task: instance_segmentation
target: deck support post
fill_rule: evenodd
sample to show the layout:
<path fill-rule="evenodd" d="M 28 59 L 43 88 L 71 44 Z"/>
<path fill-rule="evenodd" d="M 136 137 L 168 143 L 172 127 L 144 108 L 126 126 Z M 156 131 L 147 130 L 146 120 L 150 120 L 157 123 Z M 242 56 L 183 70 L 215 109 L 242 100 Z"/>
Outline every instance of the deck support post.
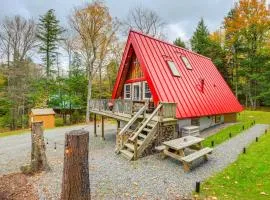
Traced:
<path fill-rule="evenodd" d="M 97 136 L 97 128 L 96 125 L 97 127 L 96 120 L 96 114 L 94 114 L 94 134 L 96 138 Z"/>
<path fill-rule="evenodd" d="M 134 160 L 137 160 L 138 156 L 138 149 L 137 146 L 138 148 L 137 143 L 137 138 L 135 138 L 134 143 Z"/>
<path fill-rule="evenodd" d="M 101 119 L 102 124 L 101 128 L 102 130 L 101 129 L 102 133 L 102 140 L 105 140 L 104 133 L 104 116 L 102 116 Z"/>

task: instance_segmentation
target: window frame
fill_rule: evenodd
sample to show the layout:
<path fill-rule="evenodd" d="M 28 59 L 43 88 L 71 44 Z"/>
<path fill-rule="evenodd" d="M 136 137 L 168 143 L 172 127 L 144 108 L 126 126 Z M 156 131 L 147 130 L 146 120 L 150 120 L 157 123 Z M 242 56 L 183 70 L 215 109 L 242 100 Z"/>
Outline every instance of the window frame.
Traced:
<path fill-rule="evenodd" d="M 186 56 L 184 55 L 180 55 L 180 57 L 186 68 L 186 69 L 190 70 L 194 69 L 193 68 L 190 62 Z"/>
<path fill-rule="evenodd" d="M 148 100 L 152 99 L 152 95 L 151 91 L 149 87 L 149 85 L 147 81 L 143 81 L 143 100 Z M 146 85 L 148 85 L 149 91 L 149 92 L 151 95 L 151 97 L 150 98 L 146 97 L 145 93 L 146 95 L 146 87 L 145 89 Z"/>
<path fill-rule="evenodd" d="M 129 82 L 129 84 L 124 84 L 124 99 L 132 99 L 132 86 Z M 128 86 L 130 86 L 130 90 L 129 93 L 130 97 L 129 98 L 125 96 L 127 95 L 126 87 Z"/>
<path fill-rule="evenodd" d="M 173 76 L 177 77 L 181 77 L 180 71 L 178 69 L 176 63 L 172 60 L 166 60 L 166 62 L 168 66 L 169 67 L 171 72 Z M 172 67 L 170 64 L 171 62 L 173 65 Z"/>

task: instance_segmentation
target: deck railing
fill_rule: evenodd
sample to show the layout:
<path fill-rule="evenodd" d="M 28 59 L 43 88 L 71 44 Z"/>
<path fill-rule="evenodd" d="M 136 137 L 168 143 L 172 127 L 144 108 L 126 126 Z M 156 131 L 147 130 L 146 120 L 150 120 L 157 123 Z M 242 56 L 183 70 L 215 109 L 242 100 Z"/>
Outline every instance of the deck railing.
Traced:
<path fill-rule="evenodd" d="M 90 109 L 93 110 L 109 112 L 125 114 L 129 114 L 131 115 L 136 111 L 137 111 L 146 104 L 144 103 L 139 103 L 131 100 L 123 99 L 94 99 L 90 100 Z"/>
<path fill-rule="evenodd" d="M 140 110 L 147 102 L 141 102 L 124 99 L 93 99 L 91 100 L 90 101 L 90 110 L 93 110 L 105 112 L 110 112 L 114 113 L 127 114 L 131 115 Z M 176 114 L 176 103 L 165 102 L 161 102 L 159 103 L 163 105 L 158 114 L 158 115 L 161 119 L 164 118 L 175 118 Z"/>
<path fill-rule="evenodd" d="M 163 103 L 163 105 L 159 112 L 159 116 L 162 118 L 175 118 L 176 116 L 176 108 L 177 104 L 176 103 L 166 102 L 160 102 L 162 105 Z"/>

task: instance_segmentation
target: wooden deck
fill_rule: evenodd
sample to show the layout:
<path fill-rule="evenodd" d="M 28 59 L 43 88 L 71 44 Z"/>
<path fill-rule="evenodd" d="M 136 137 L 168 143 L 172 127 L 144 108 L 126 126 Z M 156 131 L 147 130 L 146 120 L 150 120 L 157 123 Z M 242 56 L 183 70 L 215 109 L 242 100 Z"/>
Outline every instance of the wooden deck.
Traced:
<path fill-rule="evenodd" d="M 102 138 L 104 138 L 104 117 L 107 117 L 115 119 L 118 121 L 117 142 L 117 147 L 116 152 L 121 154 L 130 160 L 135 160 L 139 158 L 143 153 L 151 144 L 155 140 L 155 136 L 158 131 L 158 127 L 167 125 L 170 126 L 175 126 L 177 121 L 175 116 L 176 112 L 176 103 L 159 103 L 155 108 L 150 108 L 148 102 L 140 102 L 128 100 L 124 100 L 120 99 L 114 100 L 104 99 L 106 100 L 90 100 L 90 112 L 95 113 L 94 122 L 94 133 L 96 136 L 96 115 L 101 115 L 102 127 Z M 120 121 L 126 122 L 124 127 L 120 128 Z"/>
<path fill-rule="evenodd" d="M 129 122 L 132 118 L 139 110 L 139 109 L 143 107 L 147 102 L 142 102 L 127 100 L 118 99 L 116 100 L 106 99 L 96 100 L 96 99 L 90 101 L 90 112 L 96 114 L 107 117 L 122 121 Z M 174 122 L 178 119 L 175 118 L 176 108 L 176 104 L 174 103 L 169 103 L 161 102 L 162 106 L 162 108 L 158 114 L 158 115 L 154 116 L 152 120 L 154 121 L 161 122 L 165 123 Z M 151 115 L 151 113 L 144 113 L 138 117 L 138 119 L 142 119 Z"/>

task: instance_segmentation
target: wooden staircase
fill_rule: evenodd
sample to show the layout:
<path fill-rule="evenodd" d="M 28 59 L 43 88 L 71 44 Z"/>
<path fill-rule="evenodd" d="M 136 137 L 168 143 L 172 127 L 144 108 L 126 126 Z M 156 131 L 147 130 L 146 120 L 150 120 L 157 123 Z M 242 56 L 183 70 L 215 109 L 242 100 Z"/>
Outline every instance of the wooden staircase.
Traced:
<path fill-rule="evenodd" d="M 126 143 L 124 144 L 120 150 L 120 153 L 129 160 L 136 160 L 151 143 L 155 136 L 155 134 L 157 130 L 158 125 L 158 121 L 153 120 L 153 119 L 158 113 L 162 106 L 162 104 L 159 104 L 157 108 L 154 111 L 149 117 L 146 117 L 141 121 L 128 139 Z"/>

